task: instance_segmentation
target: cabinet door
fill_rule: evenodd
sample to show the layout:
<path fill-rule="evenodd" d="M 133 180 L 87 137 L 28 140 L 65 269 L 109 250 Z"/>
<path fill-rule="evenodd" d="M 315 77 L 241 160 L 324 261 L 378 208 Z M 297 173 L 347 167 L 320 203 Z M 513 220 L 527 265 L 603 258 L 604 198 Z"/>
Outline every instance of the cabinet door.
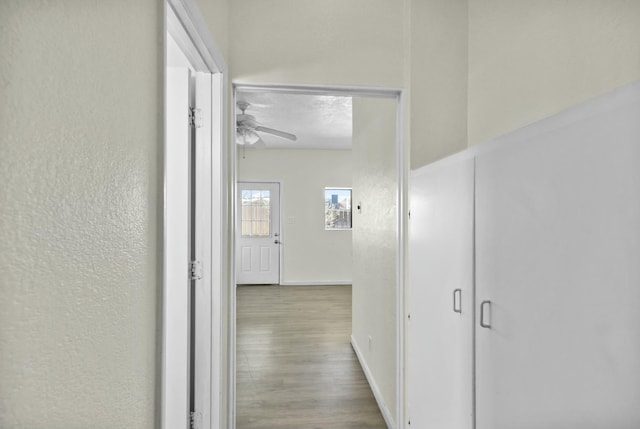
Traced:
<path fill-rule="evenodd" d="M 476 306 L 486 299 L 484 321 L 491 328 L 476 327 L 476 413 L 478 429 L 603 429 L 640 428 L 640 210 L 640 108 L 637 96 L 635 102 L 606 104 L 589 114 L 537 135 L 519 134 L 514 143 L 478 157 L 476 161 Z"/>
<path fill-rule="evenodd" d="M 470 429 L 472 425 L 472 353 L 473 301 L 472 294 L 473 268 L 473 158 L 435 164 L 411 176 L 410 198 L 409 267 L 408 308 L 410 318 L 408 325 L 408 348 L 407 367 L 409 427 L 423 429 Z"/>

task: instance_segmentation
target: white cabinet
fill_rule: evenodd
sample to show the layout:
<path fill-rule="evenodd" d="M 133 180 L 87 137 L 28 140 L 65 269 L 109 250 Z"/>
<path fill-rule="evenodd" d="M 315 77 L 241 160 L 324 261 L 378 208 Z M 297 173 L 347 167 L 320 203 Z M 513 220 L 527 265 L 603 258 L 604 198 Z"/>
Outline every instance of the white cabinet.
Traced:
<path fill-rule="evenodd" d="M 478 301 L 491 300 L 485 308 L 492 329 L 477 328 L 476 354 L 477 429 L 574 428 L 640 428 L 640 218 L 640 111 L 637 104 L 613 106 L 542 133 L 537 133 L 488 153 L 478 155 L 476 162 L 476 291 Z"/>
<path fill-rule="evenodd" d="M 640 429 L 640 84 L 635 84 L 504 137 L 488 148 L 479 148 L 412 173 L 410 198 L 409 281 L 407 296 L 411 320 L 408 325 L 407 352 L 408 410 L 412 428 L 541 429 Z M 458 319 L 452 318 L 451 289 L 461 281 L 464 296 L 475 296 L 473 310 Z"/>
<path fill-rule="evenodd" d="M 409 243 L 410 267 L 409 274 L 408 309 L 410 316 L 408 324 L 408 409 L 412 428 L 470 428 L 472 421 L 472 381 L 473 275 L 473 207 L 474 161 L 471 157 L 454 159 L 430 167 L 411 177 L 411 213 Z"/>

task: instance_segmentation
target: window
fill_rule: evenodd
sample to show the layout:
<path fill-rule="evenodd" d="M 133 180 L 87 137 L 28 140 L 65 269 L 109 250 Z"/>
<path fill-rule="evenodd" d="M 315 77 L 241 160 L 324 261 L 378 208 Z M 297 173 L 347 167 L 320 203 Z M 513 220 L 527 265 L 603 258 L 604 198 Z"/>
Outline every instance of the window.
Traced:
<path fill-rule="evenodd" d="M 270 190 L 242 190 L 242 199 L 241 204 L 242 208 L 241 217 L 241 233 L 242 237 L 270 237 L 271 216 L 270 209 Z"/>
<path fill-rule="evenodd" d="M 351 197 L 352 191 L 350 188 L 325 188 L 325 230 L 347 230 L 352 228 L 352 195 Z"/>

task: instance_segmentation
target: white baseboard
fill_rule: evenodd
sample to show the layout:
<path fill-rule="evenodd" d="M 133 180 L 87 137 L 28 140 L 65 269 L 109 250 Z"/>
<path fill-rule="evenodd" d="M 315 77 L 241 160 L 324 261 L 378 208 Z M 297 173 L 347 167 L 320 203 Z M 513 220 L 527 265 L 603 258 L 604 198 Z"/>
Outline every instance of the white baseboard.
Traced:
<path fill-rule="evenodd" d="M 368 382 L 388 428 L 389 429 L 395 429 L 396 427 L 394 419 L 385 403 L 381 393 L 374 379 L 368 366 L 365 361 L 355 338 L 351 335 L 351 345 L 359 361 Z"/>
<path fill-rule="evenodd" d="M 279 284 L 282 286 L 342 286 L 346 285 L 351 286 L 351 280 L 346 280 L 342 281 L 284 281 Z"/>

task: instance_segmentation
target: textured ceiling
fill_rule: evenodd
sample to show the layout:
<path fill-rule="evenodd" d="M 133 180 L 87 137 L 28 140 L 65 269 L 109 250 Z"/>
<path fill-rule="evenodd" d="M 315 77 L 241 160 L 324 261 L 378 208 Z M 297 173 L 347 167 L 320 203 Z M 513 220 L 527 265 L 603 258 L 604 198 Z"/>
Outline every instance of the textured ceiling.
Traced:
<path fill-rule="evenodd" d="M 352 97 L 321 95 L 314 95 L 278 92 L 264 92 L 238 91 L 236 100 L 251 103 L 245 113 L 254 116 L 259 125 L 295 134 L 299 138 L 295 142 L 284 139 L 262 132 L 258 132 L 268 149 L 350 149 L 352 134 Z M 236 114 L 241 112 L 236 106 Z"/>

